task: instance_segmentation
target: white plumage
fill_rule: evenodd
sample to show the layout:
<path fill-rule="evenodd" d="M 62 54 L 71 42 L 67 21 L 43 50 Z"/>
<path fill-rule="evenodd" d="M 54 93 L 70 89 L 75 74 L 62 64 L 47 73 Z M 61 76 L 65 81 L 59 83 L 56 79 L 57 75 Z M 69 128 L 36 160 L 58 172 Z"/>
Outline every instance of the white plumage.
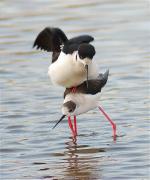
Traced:
<path fill-rule="evenodd" d="M 100 93 L 95 94 L 95 95 L 88 94 L 76 93 L 78 94 L 70 93 L 71 94 L 67 94 L 64 100 L 64 104 L 65 103 L 69 101 L 75 102 L 76 106 L 75 110 L 71 113 L 69 112 L 67 107 L 63 106 L 62 109 L 62 114 L 64 114 L 68 116 L 68 115 L 70 116 L 79 115 L 83 113 L 88 112 L 88 111 L 96 108 L 97 106 L 98 108 L 99 103 Z"/>
<path fill-rule="evenodd" d="M 85 65 L 88 64 L 88 78 L 91 79 L 96 78 L 98 75 L 98 73 L 95 62 L 87 58 L 81 60 L 76 50 L 73 54 L 66 54 L 62 52 L 60 54 L 57 60 L 49 66 L 48 73 L 49 76 L 53 84 L 55 84 L 66 87 L 67 88 L 74 87 L 79 85 L 84 81 L 85 81 L 87 77 L 86 78 L 87 71 L 86 73 Z"/>

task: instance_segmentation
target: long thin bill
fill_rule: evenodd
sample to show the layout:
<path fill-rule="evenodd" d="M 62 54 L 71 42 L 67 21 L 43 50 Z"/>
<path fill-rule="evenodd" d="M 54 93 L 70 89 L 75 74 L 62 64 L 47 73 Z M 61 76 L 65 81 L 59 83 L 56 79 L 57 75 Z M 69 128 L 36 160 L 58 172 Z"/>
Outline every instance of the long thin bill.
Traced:
<path fill-rule="evenodd" d="M 56 123 L 52 129 L 53 129 L 64 119 L 66 115 L 62 115 L 62 116 L 58 122 Z"/>
<path fill-rule="evenodd" d="M 85 68 L 87 73 L 86 76 L 87 74 L 86 84 L 88 89 L 88 65 L 85 65 Z"/>

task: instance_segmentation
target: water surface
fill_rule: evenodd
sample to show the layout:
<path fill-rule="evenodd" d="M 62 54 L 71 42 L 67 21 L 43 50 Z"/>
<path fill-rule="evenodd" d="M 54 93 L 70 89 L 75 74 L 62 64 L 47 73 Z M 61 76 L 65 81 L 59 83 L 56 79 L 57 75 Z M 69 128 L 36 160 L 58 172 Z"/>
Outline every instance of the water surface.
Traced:
<path fill-rule="evenodd" d="M 149 3 L 145 0 L 141 1 L 137 0 L 106 0 L 75 0 L 77 1 L 69 0 L 28 0 L 24 1 L 14 0 L 0 0 L 0 73 L 1 111 L 0 131 L 1 143 L 1 167 L 0 175 L 1 179 L 60 179 L 71 180 L 75 179 L 84 180 L 134 179 L 141 180 L 149 179 L 149 146 L 148 101 L 149 91 L 148 87 L 149 79 L 149 70 L 148 61 L 150 58 L 150 25 L 149 20 L 150 14 Z M 117 124 L 117 131 L 118 137 L 116 142 L 113 141 L 111 127 L 101 113 L 96 109 L 78 117 L 78 121 L 79 135 L 75 144 L 72 138 L 68 126 L 67 121 L 63 121 L 55 130 L 51 129 L 61 115 L 60 108 L 63 100 L 62 96 L 63 88 L 53 86 L 49 80 L 47 74 L 47 70 L 51 60 L 51 54 L 34 50 L 32 47 L 33 42 L 38 33 L 46 26 L 53 26 L 62 28 L 70 38 L 82 34 L 89 34 L 95 37 L 94 45 L 97 53 L 95 59 L 101 72 L 109 68 L 110 72 L 109 80 L 106 87 L 102 90 L 101 104 Z"/>

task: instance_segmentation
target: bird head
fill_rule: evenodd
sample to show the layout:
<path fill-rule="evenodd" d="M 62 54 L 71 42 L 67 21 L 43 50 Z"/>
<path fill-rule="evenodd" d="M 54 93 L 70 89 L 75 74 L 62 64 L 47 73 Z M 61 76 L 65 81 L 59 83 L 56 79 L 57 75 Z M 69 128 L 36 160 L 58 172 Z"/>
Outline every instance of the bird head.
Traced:
<path fill-rule="evenodd" d="M 76 104 L 72 101 L 68 101 L 64 103 L 62 107 L 62 111 L 63 115 L 69 115 L 69 116 L 73 114 L 76 108 Z"/>
<path fill-rule="evenodd" d="M 70 116 L 73 115 L 74 112 L 76 108 L 76 104 L 72 101 L 68 101 L 64 103 L 62 107 L 62 114 L 63 114 L 56 124 L 54 125 L 53 130 L 66 116 Z"/>
<path fill-rule="evenodd" d="M 77 55 L 78 59 L 84 66 L 86 71 L 87 77 L 87 88 L 88 86 L 88 67 L 90 63 L 91 65 L 91 62 L 96 52 L 95 49 L 91 44 L 84 43 L 80 45 L 78 49 L 78 53 Z"/>
<path fill-rule="evenodd" d="M 78 53 L 79 61 L 85 65 L 88 65 L 90 63 L 94 56 L 96 52 L 95 53 L 95 48 L 90 44 L 84 43 L 80 45 L 78 49 Z"/>

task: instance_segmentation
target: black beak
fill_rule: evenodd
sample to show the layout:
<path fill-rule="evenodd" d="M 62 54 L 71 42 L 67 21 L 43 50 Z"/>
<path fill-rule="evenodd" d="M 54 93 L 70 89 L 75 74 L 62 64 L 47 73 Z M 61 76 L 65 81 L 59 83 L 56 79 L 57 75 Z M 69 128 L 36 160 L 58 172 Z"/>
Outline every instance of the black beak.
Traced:
<path fill-rule="evenodd" d="M 87 78 L 86 83 L 88 89 L 88 65 L 85 65 L 85 67 L 87 74 Z"/>
<path fill-rule="evenodd" d="M 56 123 L 52 129 L 53 129 L 64 119 L 66 115 L 62 115 L 62 116 L 58 122 Z"/>

